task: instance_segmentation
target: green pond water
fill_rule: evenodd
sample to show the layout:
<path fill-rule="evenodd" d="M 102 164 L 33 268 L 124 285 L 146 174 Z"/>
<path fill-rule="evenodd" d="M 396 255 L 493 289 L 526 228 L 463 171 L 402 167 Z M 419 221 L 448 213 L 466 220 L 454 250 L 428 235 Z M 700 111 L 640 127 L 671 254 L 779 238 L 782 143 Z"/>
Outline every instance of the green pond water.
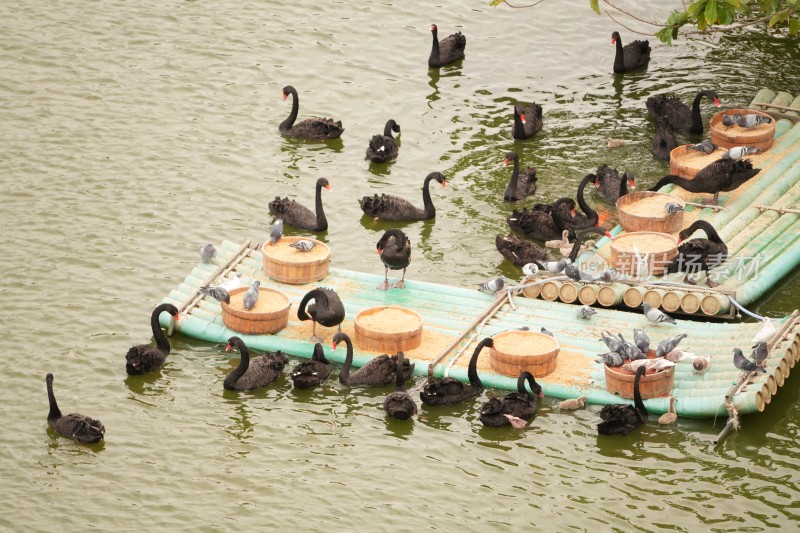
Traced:
<path fill-rule="evenodd" d="M 713 441 L 725 420 L 683 420 L 666 428 L 652 420 L 626 438 L 597 438 L 598 407 L 561 413 L 554 398 L 542 398 L 539 415 L 524 431 L 484 429 L 477 418 L 479 400 L 450 408 L 425 409 L 411 422 L 387 421 L 380 406 L 388 389 L 352 390 L 332 380 L 314 391 L 294 391 L 286 375 L 269 388 L 249 393 L 224 393 L 221 382 L 234 365 L 224 347 L 176 335 L 168 361 L 160 371 L 144 377 L 127 377 L 123 358 L 129 346 L 150 340 L 149 312 L 192 270 L 203 242 L 263 240 L 272 221 L 266 204 L 278 194 L 312 204 L 314 181 L 324 175 L 333 187 L 323 198 L 331 229 L 320 237 L 332 247 L 336 267 L 381 274 L 374 244 L 388 224 L 363 219 L 356 198 L 385 191 L 419 202 L 423 176 L 438 170 L 447 175 L 447 188 L 432 187 L 436 220 L 403 225 L 415 248 L 407 277 L 467 287 L 501 273 L 517 280 L 521 274 L 494 249 L 495 234 L 507 232 L 503 154 L 512 148 L 540 174 L 536 202 L 573 193 L 581 176 L 603 163 L 635 171 L 641 187 L 648 187 L 668 171 L 648 150 L 653 128 L 643 105 L 649 95 L 670 90 L 688 102 L 700 88 L 715 88 L 727 108 L 747 105 L 760 87 L 800 92 L 800 53 L 795 42 L 754 33 L 664 46 L 651 38 L 652 62 L 644 72 L 615 77 L 610 32 L 620 29 L 624 43 L 636 37 L 581 2 L 547 2 L 535 9 L 488 8 L 488 2 L 212 2 L 31 2 L 0 6 L 0 174 L 3 183 L 1 321 L 3 336 L 0 450 L 0 529 L 11 531 L 134 530 L 419 530 L 754 531 L 798 525 L 800 454 L 796 446 L 800 408 L 797 376 L 792 375 L 762 414 L 744 417 L 741 429 L 715 448 Z M 47 430 L 46 372 L 55 373 L 55 392 L 62 410 L 99 417 L 107 428 L 105 443 L 82 447 Z M 312 143 L 282 138 L 276 126 L 290 113 L 280 89 L 289 83 L 300 91 L 300 118 L 316 115 L 342 120 L 346 129 L 339 142 Z M 438 24 L 442 37 L 460 29 L 467 37 L 466 60 L 435 73 L 427 71 L 431 23 Z M 402 126 L 400 157 L 387 168 L 363 160 L 368 141 L 392 117 Z M 544 106 L 544 130 L 532 140 L 514 143 L 510 134 L 512 103 L 534 101 Z M 800 279 L 795 272 L 750 308 L 768 316 L 784 316 L 797 307 Z M 674 3 L 665 2 L 653 16 L 664 21 Z M 628 141 L 621 149 L 606 148 L 608 136 Z M 703 106 L 706 121 L 716 109 Z M 590 194 L 592 205 L 609 209 Z"/>

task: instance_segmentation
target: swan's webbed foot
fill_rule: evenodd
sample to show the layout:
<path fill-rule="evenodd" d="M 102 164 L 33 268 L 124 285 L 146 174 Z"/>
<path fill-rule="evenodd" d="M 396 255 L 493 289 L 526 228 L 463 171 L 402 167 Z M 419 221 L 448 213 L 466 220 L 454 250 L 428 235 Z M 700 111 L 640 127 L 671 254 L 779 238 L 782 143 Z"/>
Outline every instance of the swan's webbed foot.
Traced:
<path fill-rule="evenodd" d="M 402 280 L 400 280 L 391 285 L 394 288 L 398 288 L 402 289 L 405 288 L 404 281 Z"/>
<path fill-rule="evenodd" d="M 691 278 L 689 274 L 687 273 L 684 278 L 682 282 L 691 285 L 696 285 L 697 283 L 697 281 Z"/>
<path fill-rule="evenodd" d="M 391 287 L 390 286 L 387 279 L 387 281 L 385 281 L 381 284 L 377 286 L 377 289 L 386 291 L 387 290 Z"/>

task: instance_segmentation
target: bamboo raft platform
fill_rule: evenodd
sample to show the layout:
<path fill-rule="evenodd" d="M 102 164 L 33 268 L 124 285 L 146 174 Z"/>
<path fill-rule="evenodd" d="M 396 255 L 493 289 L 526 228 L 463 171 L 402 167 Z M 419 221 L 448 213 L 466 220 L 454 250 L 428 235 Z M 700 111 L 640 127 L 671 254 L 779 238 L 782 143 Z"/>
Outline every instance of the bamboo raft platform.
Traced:
<path fill-rule="evenodd" d="M 700 219 L 710 222 L 728 247 L 728 259 L 709 273 L 717 283 L 713 288 L 702 284 L 690 285 L 683 282 L 684 273 L 669 274 L 642 280 L 628 279 L 610 283 L 588 284 L 567 279 L 549 282 L 528 291 L 527 296 L 568 303 L 579 303 L 602 307 L 635 309 L 644 301 L 669 313 L 731 319 L 741 317 L 737 305 L 747 306 L 760 298 L 783 277 L 800 265 L 800 125 L 797 121 L 800 99 L 785 93 L 776 94 L 764 88 L 756 96 L 750 108 L 766 107 L 767 112 L 781 118 L 776 124 L 774 142 L 768 150 L 748 157 L 761 172 L 736 190 L 720 194 L 718 207 L 702 205 L 701 201 L 711 195 L 691 193 L 671 184 L 659 190 L 686 201 L 683 223 L 673 235 Z M 577 259 L 583 270 L 602 271 L 610 261 L 610 238 L 604 237 L 596 241 L 594 251 L 584 253 Z M 610 230 L 613 237 L 623 233 L 621 225 Z M 708 156 L 709 162 L 717 159 L 723 150 L 719 147 L 715 156 Z M 700 283 L 706 281 L 701 274 Z"/>
<path fill-rule="evenodd" d="M 776 321 L 778 328 L 770 343 L 765 373 L 743 373 L 734 367 L 732 349 L 739 346 L 748 355 L 753 337 L 761 327 L 761 323 L 710 323 L 679 319 L 677 325 L 651 325 L 642 314 L 601 308 L 588 320 L 576 317 L 575 306 L 524 297 L 521 290 L 513 287 L 494 295 L 456 286 L 407 280 L 405 289 L 376 290 L 384 276 L 331 268 L 322 281 L 293 285 L 274 281 L 265 274 L 260 250 L 248 241 L 240 245 L 226 240 L 218 247 L 217 264 L 199 263 L 176 289 L 163 301 L 175 304 L 180 312 L 179 331 L 186 336 L 223 345 L 231 335 L 241 336 L 252 350 L 279 351 L 305 359 L 312 355 L 311 321 L 298 321 L 295 309 L 306 292 L 321 285 L 336 290 L 345 306 L 346 316 L 341 328 L 354 339 L 354 317 L 364 309 L 379 306 L 400 306 L 420 314 L 424 324 L 421 346 L 405 353 L 416 364 L 414 388 L 420 388 L 425 376 L 450 376 L 467 382 L 467 364 L 479 339 L 526 325 L 534 332 L 545 326 L 561 345 L 555 371 L 538 380 L 547 396 L 566 399 L 585 395 L 588 403 L 603 404 L 629 402 L 606 390 L 604 367 L 596 355 L 607 351 L 600 339 L 602 330 L 631 336 L 634 326 L 645 330 L 655 344 L 680 332 L 688 334 L 679 347 L 691 352 L 713 356 L 704 374 L 694 374 L 691 361 L 679 361 L 674 368 L 674 385 L 668 394 L 644 401 L 650 413 L 666 413 L 671 395 L 676 398 L 676 413 L 686 417 L 706 417 L 763 411 L 788 377 L 800 355 L 800 313 Z M 246 335 L 228 329 L 223 322 L 220 303 L 198 292 L 202 285 L 219 284 L 239 273 L 243 286 L 259 279 L 263 288 L 277 289 L 287 295 L 291 304 L 287 327 L 272 335 Z M 478 371 L 484 386 L 515 391 L 517 378 L 493 372 L 485 349 L 478 361 Z M 331 341 L 336 329 L 317 326 L 317 332 L 325 337 L 323 344 L 326 356 L 334 362 L 343 363 L 345 349 L 332 350 Z M 365 351 L 354 345 L 354 365 L 360 366 L 379 353 Z M 175 325 L 165 313 L 160 318 L 164 327 Z"/>

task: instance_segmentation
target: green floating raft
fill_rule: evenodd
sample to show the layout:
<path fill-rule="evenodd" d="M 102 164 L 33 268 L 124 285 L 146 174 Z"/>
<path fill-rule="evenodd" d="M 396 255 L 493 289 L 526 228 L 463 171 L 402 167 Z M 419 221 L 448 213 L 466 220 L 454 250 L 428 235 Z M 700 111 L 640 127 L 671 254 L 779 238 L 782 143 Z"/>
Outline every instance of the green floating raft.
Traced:
<path fill-rule="evenodd" d="M 667 413 L 670 395 L 676 398 L 675 410 L 682 417 L 712 417 L 763 411 L 789 374 L 800 352 L 800 318 L 797 313 L 776 321 L 777 331 L 770 341 L 766 372 L 746 375 L 733 366 L 733 347 L 739 347 L 748 355 L 754 335 L 762 328 L 760 323 L 713 323 L 679 319 L 676 324 L 651 325 L 640 312 L 598 308 L 590 319 L 581 319 L 576 315 L 577 306 L 526 297 L 514 289 L 494 296 L 475 289 L 408 280 L 405 289 L 377 290 L 384 277 L 331 267 L 323 281 L 293 286 L 268 279 L 263 270 L 261 252 L 247 242 L 241 245 L 226 240 L 218 247 L 217 264 L 198 264 L 180 285 L 163 301 L 177 305 L 182 313 L 177 327 L 183 335 L 210 342 L 224 344 L 231 335 L 239 335 L 253 350 L 280 351 L 305 359 L 311 357 L 310 323 L 297 321 L 296 309 L 303 296 L 312 288 L 323 286 L 335 289 L 344 303 L 347 313 L 342 328 L 352 336 L 354 316 L 365 308 L 391 305 L 413 310 L 422 317 L 424 328 L 421 347 L 405 352 L 414 363 L 417 375 L 448 376 L 468 382 L 466 365 L 478 340 L 502 331 L 527 326 L 534 332 L 545 326 L 561 344 L 556 371 L 538 380 L 545 395 L 563 399 L 585 396 L 589 404 L 629 403 L 606 390 L 604 365 L 596 360 L 607 349 L 600 339 L 602 330 L 633 337 L 633 327 L 645 330 L 651 338 L 653 347 L 661 340 L 683 332 L 689 335 L 680 343 L 680 349 L 712 357 L 703 374 L 695 374 L 691 360 L 679 361 L 674 368 L 674 387 L 663 396 L 644 401 L 650 413 Z M 281 290 L 292 303 L 287 327 L 273 335 L 246 335 L 232 331 L 223 325 L 221 305 L 214 299 L 197 294 L 203 284 L 219 284 L 238 272 L 245 286 L 258 278 L 262 286 Z M 486 349 L 479 360 L 478 374 L 486 387 L 516 390 L 516 376 L 506 376 L 491 370 Z M 325 357 L 342 364 L 346 350 L 332 350 L 331 340 L 336 329 L 317 327 L 317 333 L 324 335 Z M 355 348 L 354 365 L 359 366 L 378 354 Z M 162 313 L 161 324 L 167 327 L 171 317 Z M 417 378 L 417 388 L 425 378 Z"/>

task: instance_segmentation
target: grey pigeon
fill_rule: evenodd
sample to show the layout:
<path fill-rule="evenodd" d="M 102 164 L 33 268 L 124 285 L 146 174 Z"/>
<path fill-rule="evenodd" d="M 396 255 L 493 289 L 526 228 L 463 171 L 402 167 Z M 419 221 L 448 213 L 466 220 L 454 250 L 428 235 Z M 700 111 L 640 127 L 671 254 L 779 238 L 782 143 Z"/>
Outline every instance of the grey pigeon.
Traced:
<path fill-rule="evenodd" d="M 665 204 L 665 211 L 670 214 L 673 214 L 684 210 L 684 206 L 680 204 L 672 202 L 670 202 Z"/>
<path fill-rule="evenodd" d="M 604 330 L 601 334 L 601 340 L 606 344 L 610 351 L 614 352 L 623 353 L 623 342 L 617 337 L 612 336 Z"/>
<path fill-rule="evenodd" d="M 273 245 L 281 239 L 283 235 L 283 221 L 280 217 L 274 221 L 271 227 L 270 234 L 270 241 Z"/>
<path fill-rule="evenodd" d="M 525 276 L 530 277 L 534 277 L 538 273 L 539 267 L 534 263 L 527 263 L 522 267 L 522 271 Z"/>
<path fill-rule="evenodd" d="M 647 302 L 643 302 L 642 304 L 645 317 L 652 323 L 659 324 L 663 322 L 667 322 L 672 324 L 676 324 L 675 319 L 666 314 L 659 310 L 651 307 Z"/>
<path fill-rule="evenodd" d="M 735 367 L 746 372 L 756 371 L 757 372 L 766 373 L 766 370 L 762 367 L 759 366 L 754 362 L 745 358 L 740 348 L 734 348 L 734 363 Z"/>
<path fill-rule="evenodd" d="M 760 366 L 763 367 L 768 354 L 767 342 L 758 342 L 753 345 L 753 351 L 751 355 L 752 358 L 755 363 Z"/>
<path fill-rule="evenodd" d="M 545 328 L 543 327 L 541 327 L 540 332 L 551 337 L 554 337 L 553 333 Z"/>
<path fill-rule="evenodd" d="M 692 150 L 701 152 L 706 154 L 710 154 L 714 152 L 717 148 L 717 146 L 709 140 L 705 140 L 700 143 L 694 144 L 687 147 L 688 150 Z"/>
<path fill-rule="evenodd" d="M 244 307 L 247 311 L 253 308 L 258 300 L 259 294 L 260 281 L 255 280 L 250 288 L 246 292 L 243 299 Z"/>
<path fill-rule="evenodd" d="M 211 263 L 217 252 L 215 247 L 210 243 L 204 245 L 200 250 L 200 258 L 203 263 Z"/>
<path fill-rule="evenodd" d="M 577 311 L 577 315 L 579 318 L 588 319 L 597 312 L 594 309 L 588 305 L 581 305 Z"/>
<path fill-rule="evenodd" d="M 737 113 L 732 114 L 723 114 L 722 119 L 722 124 L 727 127 L 731 127 L 736 124 L 741 117 L 741 115 Z"/>
<path fill-rule="evenodd" d="M 649 336 L 642 330 L 634 327 L 634 341 L 636 345 L 643 353 L 647 354 L 649 350 L 650 340 Z"/>
<path fill-rule="evenodd" d="M 312 250 L 316 245 L 316 243 L 310 240 L 306 239 L 302 239 L 290 244 L 290 247 L 297 249 L 302 252 L 308 252 Z"/>
<path fill-rule="evenodd" d="M 752 146 L 737 146 L 731 148 L 720 156 L 723 159 L 728 159 L 737 160 L 747 155 L 759 153 L 759 148 Z"/>
<path fill-rule="evenodd" d="M 623 353 L 625 357 L 632 361 L 647 358 L 646 353 L 643 353 L 635 344 L 625 341 L 624 337 L 620 334 L 618 334 L 623 346 Z"/>
<path fill-rule="evenodd" d="M 760 115 L 754 114 L 747 114 L 743 116 L 740 115 L 736 120 L 736 124 L 744 128 L 752 128 L 756 127 L 761 124 L 768 124 L 772 122 L 771 118 Z"/>
<path fill-rule="evenodd" d="M 655 353 L 656 357 L 663 357 L 668 353 L 674 350 L 683 338 L 687 337 L 687 334 L 681 334 L 666 339 L 661 341 L 658 345 Z"/>
<path fill-rule="evenodd" d="M 209 295 L 215 299 L 220 302 L 224 302 L 230 304 L 230 296 L 228 292 L 224 287 L 220 286 L 201 286 L 199 290 L 203 294 Z"/>
<path fill-rule="evenodd" d="M 622 355 L 616 352 L 610 352 L 603 354 L 598 354 L 602 361 L 607 365 L 611 367 L 618 367 L 623 365 L 624 359 Z"/>
<path fill-rule="evenodd" d="M 503 275 L 478 285 L 479 290 L 486 291 L 494 293 L 503 289 L 505 277 Z"/>
<path fill-rule="evenodd" d="M 549 261 L 544 264 L 545 268 L 549 273 L 553 274 L 557 274 L 563 271 L 568 263 L 567 259 L 563 258 L 558 261 Z"/>

